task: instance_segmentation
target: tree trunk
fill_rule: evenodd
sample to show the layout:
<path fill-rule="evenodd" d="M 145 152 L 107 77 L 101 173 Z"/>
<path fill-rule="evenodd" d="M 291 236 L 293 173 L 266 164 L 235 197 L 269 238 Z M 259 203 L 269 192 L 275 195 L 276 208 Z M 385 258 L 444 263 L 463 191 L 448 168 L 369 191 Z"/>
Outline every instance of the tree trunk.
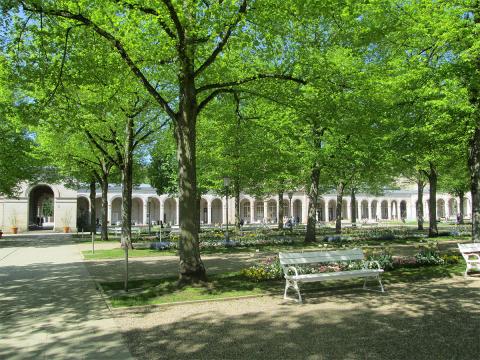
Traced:
<path fill-rule="evenodd" d="M 123 157 L 122 172 L 122 236 L 121 240 L 123 246 L 127 246 L 132 250 L 131 224 L 132 220 L 131 214 L 132 210 L 133 171 L 133 117 L 127 117 L 125 144 Z"/>
<path fill-rule="evenodd" d="M 351 221 L 352 227 L 356 227 L 357 212 L 356 210 L 357 206 L 356 201 L 355 190 L 352 186 L 351 195 Z"/>
<path fill-rule="evenodd" d="M 235 177 L 234 182 L 234 187 L 235 207 L 235 226 L 237 230 L 240 230 L 240 186 L 239 179 Z"/>
<path fill-rule="evenodd" d="M 100 184 L 101 186 L 102 196 L 102 200 L 101 229 L 101 239 L 105 241 L 108 240 L 108 176 L 104 175 Z"/>
<path fill-rule="evenodd" d="M 279 206 L 278 211 L 278 228 L 279 230 L 283 230 L 283 220 L 284 216 L 283 199 L 283 191 L 279 191 L 278 196 L 278 202 Z"/>
<path fill-rule="evenodd" d="M 459 191 L 458 193 L 459 199 L 459 206 L 458 213 L 459 215 L 458 224 L 464 224 L 464 195 L 465 195 L 463 191 Z"/>
<path fill-rule="evenodd" d="M 90 185 L 90 233 L 92 234 L 96 234 L 96 182 L 91 180 Z"/>
<path fill-rule="evenodd" d="M 343 194 L 345 185 L 341 181 L 337 187 L 337 195 L 336 202 L 337 200 L 336 207 L 336 216 L 335 231 L 337 234 L 341 234 L 342 230 L 342 226 L 341 222 L 342 218 L 342 210 Z"/>
<path fill-rule="evenodd" d="M 480 127 L 477 126 L 474 133 L 473 138 L 469 142 L 469 151 L 468 162 L 470 173 L 470 188 L 472 200 L 472 242 L 480 242 Z M 463 212 L 463 203 L 461 206 Z"/>
<path fill-rule="evenodd" d="M 428 237 L 434 237 L 438 236 L 437 219 L 436 202 L 437 180 L 437 172 L 435 166 L 430 161 L 430 169 L 428 179 L 429 177 L 429 232 Z"/>
<path fill-rule="evenodd" d="M 308 211 L 308 215 L 306 231 L 305 237 L 304 241 L 307 243 L 316 242 L 316 221 L 318 198 L 318 192 L 320 173 L 319 165 L 315 164 L 312 170 L 310 177 L 310 184 L 308 194 L 309 202 Z"/>
<path fill-rule="evenodd" d="M 417 192 L 418 196 L 416 209 L 417 213 L 417 229 L 420 230 L 424 230 L 424 218 L 423 197 L 423 193 L 425 184 L 424 181 L 419 178 L 417 181 Z"/>
<path fill-rule="evenodd" d="M 179 204 L 180 234 L 179 245 L 180 265 L 179 285 L 198 282 L 207 280 L 206 275 L 205 268 L 200 256 L 197 226 L 195 225 L 196 212 L 198 212 L 196 166 L 196 128 L 197 106 L 194 80 L 193 73 L 193 64 L 186 59 L 182 59 L 182 64 L 183 68 L 179 79 L 181 86 L 179 110 L 177 117 L 174 131 L 177 148 L 177 159 L 179 167 L 178 182 L 179 180 Z"/>

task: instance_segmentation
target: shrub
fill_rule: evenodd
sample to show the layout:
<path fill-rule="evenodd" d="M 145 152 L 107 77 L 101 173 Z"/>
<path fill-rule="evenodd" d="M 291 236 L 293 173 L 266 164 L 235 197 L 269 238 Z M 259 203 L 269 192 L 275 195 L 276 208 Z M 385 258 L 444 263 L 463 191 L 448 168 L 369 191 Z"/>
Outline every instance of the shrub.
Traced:
<path fill-rule="evenodd" d="M 440 256 L 438 250 L 438 243 L 434 240 L 429 240 L 426 242 L 422 242 L 418 245 L 419 251 L 415 256 L 416 261 L 420 265 L 444 265 L 444 260 Z"/>
<path fill-rule="evenodd" d="M 150 244 L 150 249 L 155 250 L 164 250 L 175 249 L 177 248 L 177 244 L 173 242 L 154 242 Z"/>
<path fill-rule="evenodd" d="M 394 263 L 392 254 L 390 249 L 388 248 L 383 248 L 379 250 L 367 250 L 366 249 L 365 254 L 367 261 L 378 261 L 382 269 L 386 270 L 390 270 L 394 268 Z"/>
<path fill-rule="evenodd" d="M 250 280 L 257 282 L 268 280 L 282 279 L 283 273 L 278 256 L 274 256 L 266 259 L 259 264 L 250 267 L 242 270 L 241 274 Z"/>

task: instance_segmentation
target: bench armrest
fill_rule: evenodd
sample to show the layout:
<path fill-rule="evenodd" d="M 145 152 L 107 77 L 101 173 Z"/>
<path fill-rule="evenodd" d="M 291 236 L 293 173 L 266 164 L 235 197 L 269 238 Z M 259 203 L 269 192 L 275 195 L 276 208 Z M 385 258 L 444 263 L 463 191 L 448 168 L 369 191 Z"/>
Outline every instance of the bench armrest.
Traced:
<path fill-rule="evenodd" d="M 379 262 L 375 260 L 370 260 L 368 261 L 364 261 L 364 269 L 368 269 L 370 264 L 375 264 L 379 270 L 382 270 L 381 266 Z"/>
<path fill-rule="evenodd" d="M 295 274 L 295 276 L 298 276 L 298 272 L 296 268 L 293 266 L 289 266 L 286 268 L 285 275 L 285 276 L 289 276 L 288 274 L 290 270 L 293 270 Z"/>

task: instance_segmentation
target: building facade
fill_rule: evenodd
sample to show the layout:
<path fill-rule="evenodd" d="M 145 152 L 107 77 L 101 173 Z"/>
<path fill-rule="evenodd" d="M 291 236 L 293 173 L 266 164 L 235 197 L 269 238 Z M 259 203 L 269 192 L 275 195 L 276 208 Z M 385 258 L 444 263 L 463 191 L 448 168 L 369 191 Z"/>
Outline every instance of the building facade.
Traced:
<path fill-rule="evenodd" d="M 90 204 L 89 191 L 85 189 L 75 190 L 69 189 L 60 184 L 24 184 L 21 188 L 18 198 L 0 198 L 0 229 L 7 233 L 14 224 L 21 231 L 40 229 L 53 229 L 58 231 L 65 227 L 80 231 L 88 228 L 90 220 Z M 397 221 L 404 219 L 408 221 L 416 220 L 417 216 L 416 210 L 417 194 L 415 189 L 389 190 L 380 196 L 358 193 L 356 197 L 357 222 Z M 279 220 L 279 207 L 283 206 L 285 218 L 292 217 L 302 223 L 306 223 L 309 199 L 302 190 L 284 194 L 283 202 L 279 202 L 278 196 L 268 196 L 261 199 L 245 194 L 240 195 L 240 216 L 245 224 L 276 224 Z M 141 185 L 134 188 L 132 206 L 132 223 L 138 225 L 157 224 L 161 222 L 175 226 L 179 223 L 179 207 L 178 198 L 169 194 L 159 195 L 150 185 Z M 227 219 L 227 205 L 225 197 L 212 193 L 208 193 L 201 196 L 200 211 L 200 224 L 217 225 L 224 224 Z M 459 211 L 459 199 L 449 194 L 439 193 L 437 197 L 437 217 L 441 219 L 455 219 Z M 122 203 L 120 187 L 112 185 L 109 189 L 108 198 L 108 221 L 110 225 L 119 225 L 121 220 L 121 209 Z M 335 220 L 336 204 L 336 194 L 322 194 L 319 200 L 317 218 L 319 222 L 330 222 Z M 344 197 L 342 204 L 342 218 L 347 221 L 351 219 L 351 210 L 350 197 Z M 233 224 L 235 217 L 235 198 L 228 197 L 228 221 Z M 471 199 L 469 193 L 464 200 L 464 213 L 467 218 L 471 215 Z M 428 191 L 424 196 L 424 218 L 428 220 Z M 98 190 L 96 201 L 97 210 L 102 208 L 102 201 Z"/>

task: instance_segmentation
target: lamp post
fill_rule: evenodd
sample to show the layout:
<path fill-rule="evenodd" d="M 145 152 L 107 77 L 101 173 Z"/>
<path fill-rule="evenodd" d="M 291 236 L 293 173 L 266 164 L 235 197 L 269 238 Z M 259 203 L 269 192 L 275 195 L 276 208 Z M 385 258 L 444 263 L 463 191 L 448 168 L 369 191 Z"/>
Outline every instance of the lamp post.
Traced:
<path fill-rule="evenodd" d="M 229 238 L 228 221 L 228 190 L 230 182 L 230 178 L 228 177 L 224 177 L 223 182 L 224 180 L 224 184 L 226 191 L 226 231 L 225 238 L 226 242 L 229 242 Z"/>

